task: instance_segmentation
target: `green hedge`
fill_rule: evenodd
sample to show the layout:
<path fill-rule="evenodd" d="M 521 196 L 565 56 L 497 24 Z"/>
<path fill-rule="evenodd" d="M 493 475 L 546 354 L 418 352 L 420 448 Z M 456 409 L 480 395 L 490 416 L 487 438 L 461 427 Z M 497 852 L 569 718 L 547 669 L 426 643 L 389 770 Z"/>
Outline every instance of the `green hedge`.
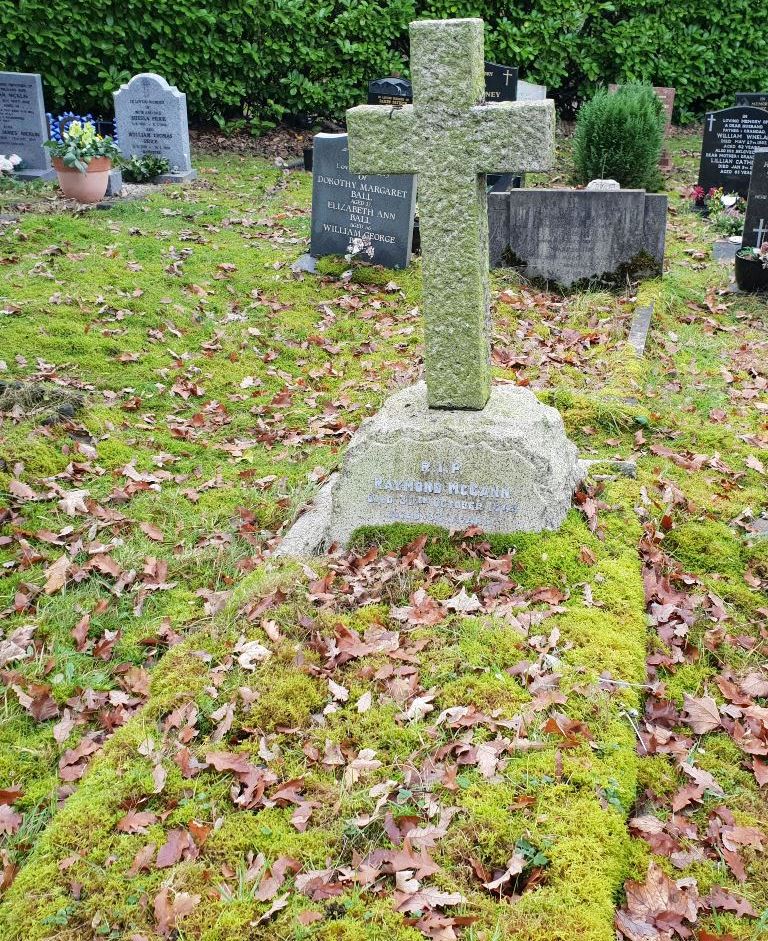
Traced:
<path fill-rule="evenodd" d="M 156 71 L 186 92 L 192 121 L 228 121 L 245 115 L 258 125 L 299 114 L 339 116 L 346 107 L 363 101 L 367 80 L 407 68 L 407 23 L 417 17 L 481 16 L 486 20 L 488 59 L 520 66 L 522 77 L 548 85 L 565 115 L 602 83 L 638 80 L 677 87 L 678 117 L 686 121 L 712 107 L 732 104 L 733 92 L 764 89 L 768 42 L 765 12 L 755 0 L 720 0 L 716 3 L 687 0 L 494 0 L 483 4 L 451 0 L 113 0 L 8 0 L 0 3 L 0 69 L 41 72 L 49 109 L 110 111 L 112 91 L 138 71 Z"/>

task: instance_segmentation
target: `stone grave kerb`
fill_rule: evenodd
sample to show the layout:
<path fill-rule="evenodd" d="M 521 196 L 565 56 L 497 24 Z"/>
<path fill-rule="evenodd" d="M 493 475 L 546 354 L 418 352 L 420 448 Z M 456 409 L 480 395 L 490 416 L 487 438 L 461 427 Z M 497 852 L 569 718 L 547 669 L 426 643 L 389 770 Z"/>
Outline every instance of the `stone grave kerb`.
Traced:
<path fill-rule="evenodd" d="M 410 24 L 413 104 L 400 107 L 365 105 L 347 111 L 350 171 L 365 174 L 418 173 L 425 328 L 425 368 L 429 408 L 480 410 L 487 404 L 491 387 L 490 342 L 491 338 L 486 173 L 550 170 L 554 154 L 555 104 L 550 100 L 488 103 L 484 101 L 484 32 L 481 18 L 449 20 L 421 20 Z"/>

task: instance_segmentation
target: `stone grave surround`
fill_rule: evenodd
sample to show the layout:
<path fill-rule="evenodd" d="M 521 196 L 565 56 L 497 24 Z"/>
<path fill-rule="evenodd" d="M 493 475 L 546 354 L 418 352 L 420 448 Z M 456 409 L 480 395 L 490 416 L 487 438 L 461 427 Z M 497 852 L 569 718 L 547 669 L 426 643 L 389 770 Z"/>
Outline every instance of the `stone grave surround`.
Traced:
<path fill-rule="evenodd" d="M 666 229 L 667 197 L 659 194 L 648 194 L 643 190 L 622 190 L 618 188 L 581 190 L 563 189 L 524 189 L 489 195 L 490 261 L 492 267 L 519 266 L 525 278 L 545 280 L 566 289 L 581 281 L 619 274 L 622 266 L 634 265 L 647 276 L 662 273 Z"/>
<path fill-rule="evenodd" d="M 507 385 L 491 387 L 488 241 L 485 173 L 550 169 L 554 155 L 554 106 L 552 101 L 488 103 L 484 102 L 483 21 L 475 18 L 437 21 L 421 20 L 410 24 L 414 103 L 400 108 L 364 105 L 347 111 L 350 169 L 361 174 L 418 174 L 422 237 L 426 380 L 393 394 L 374 417 L 363 423 L 351 441 L 338 476 L 319 493 L 314 510 L 299 519 L 281 545 L 282 554 L 304 554 L 332 540 L 345 544 L 359 526 L 403 522 L 461 529 L 474 524 L 489 532 L 535 531 L 558 528 L 566 515 L 583 468 L 556 409 L 541 404 L 529 389 Z"/>
<path fill-rule="evenodd" d="M 768 241 L 768 149 L 758 149 L 755 153 L 749 187 L 742 240 L 742 247 L 759 247 Z"/>
<path fill-rule="evenodd" d="M 124 157 L 141 156 L 151 154 L 166 158 L 170 165 L 170 172 L 159 177 L 159 182 L 185 182 L 195 179 L 197 174 L 191 165 L 186 99 L 186 95 L 167 83 L 163 77 L 153 73 L 140 73 L 113 93 L 117 142 Z"/>
<path fill-rule="evenodd" d="M 23 161 L 20 169 L 16 170 L 14 175 L 21 179 L 54 179 L 57 173 L 52 169 L 49 151 L 43 145 L 49 138 L 49 134 L 40 75 L 35 73 L 0 72 L 0 154 L 7 156 L 17 154 Z"/>
<path fill-rule="evenodd" d="M 757 107 L 741 106 L 706 113 L 698 178 L 698 184 L 706 191 L 713 187 L 723 189 L 725 193 L 738 193 L 746 198 L 748 190 L 755 150 L 768 147 L 768 112 Z"/>
<path fill-rule="evenodd" d="M 405 268 L 409 262 L 413 231 L 416 190 L 415 180 L 412 175 L 384 176 L 350 174 L 348 164 L 348 136 L 344 134 L 319 134 L 314 136 L 312 209 L 311 216 L 311 255 L 316 258 L 325 255 L 347 255 L 354 238 L 366 244 L 365 253 L 358 256 L 369 262 L 392 268 Z"/>

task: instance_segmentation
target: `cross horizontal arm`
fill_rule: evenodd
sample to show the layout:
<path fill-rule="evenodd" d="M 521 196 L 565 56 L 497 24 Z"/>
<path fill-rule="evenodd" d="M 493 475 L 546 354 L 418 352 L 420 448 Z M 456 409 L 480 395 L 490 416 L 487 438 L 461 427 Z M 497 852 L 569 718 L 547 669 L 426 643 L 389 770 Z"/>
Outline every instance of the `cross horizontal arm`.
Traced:
<path fill-rule="evenodd" d="M 549 170 L 553 166 L 555 147 L 555 117 L 554 102 L 548 99 L 531 101 L 503 102 L 475 106 L 470 111 L 470 121 L 474 168 L 477 173 L 526 172 L 540 172 Z"/>
<path fill-rule="evenodd" d="M 375 105 L 363 105 L 348 110 L 346 114 L 349 137 L 349 172 L 364 174 L 404 174 L 417 172 L 416 159 L 412 147 L 415 125 L 413 106 L 407 105 L 400 108 Z"/>

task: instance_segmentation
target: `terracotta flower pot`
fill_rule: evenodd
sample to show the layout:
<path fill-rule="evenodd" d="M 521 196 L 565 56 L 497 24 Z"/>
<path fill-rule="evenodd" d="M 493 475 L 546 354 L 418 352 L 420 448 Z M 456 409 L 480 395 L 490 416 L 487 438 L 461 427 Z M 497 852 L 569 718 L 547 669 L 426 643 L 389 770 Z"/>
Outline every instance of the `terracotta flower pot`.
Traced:
<path fill-rule="evenodd" d="M 107 189 L 110 171 L 112 167 L 112 161 L 106 157 L 93 158 L 88 165 L 85 174 L 74 168 L 65 166 L 62 159 L 57 157 L 52 162 L 57 174 L 60 187 L 65 195 L 85 204 L 97 203 L 103 199 Z"/>
<path fill-rule="evenodd" d="M 735 258 L 735 275 L 738 288 L 743 291 L 751 293 L 764 292 L 768 291 L 768 269 L 764 268 L 761 261 L 742 257 L 737 254 Z"/>

